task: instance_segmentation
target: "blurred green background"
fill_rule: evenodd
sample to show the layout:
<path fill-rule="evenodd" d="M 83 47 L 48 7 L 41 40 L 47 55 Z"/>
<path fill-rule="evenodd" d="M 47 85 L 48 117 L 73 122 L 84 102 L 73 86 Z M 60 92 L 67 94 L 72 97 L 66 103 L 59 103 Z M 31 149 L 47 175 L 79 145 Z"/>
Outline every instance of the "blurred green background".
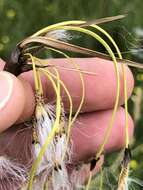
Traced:
<path fill-rule="evenodd" d="M 93 19 L 122 14 L 127 14 L 127 17 L 121 21 L 105 24 L 103 26 L 113 37 L 119 46 L 122 52 L 124 57 L 137 61 L 142 62 L 143 60 L 142 48 L 143 42 L 143 0 L 87 0 L 42 0 L 31 0 L 27 1 L 23 0 L 0 0 L 0 58 L 7 59 L 11 51 L 15 46 L 16 44 L 27 36 L 47 25 L 66 20 L 80 19 L 86 20 Z M 139 178 L 141 181 L 143 177 L 143 107 L 143 90 L 142 86 L 143 82 L 143 77 L 142 70 L 136 69 L 132 69 L 135 79 L 135 88 L 132 96 L 129 101 L 129 110 L 133 117 L 135 122 L 135 136 L 132 145 L 133 152 L 133 156 L 131 164 L 131 170 L 130 175 L 134 178 Z M 118 160 L 115 153 L 107 156 L 108 158 L 105 162 L 105 166 L 107 167 L 107 171 L 113 171 L 113 167 Z M 90 41 L 85 41 L 90 47 L 101 51 L 105 51 L 99 45 Z M 102 189 L 117 189 L 112 185 L 111 187 L 108 182 L 104 182 L 105 187 Z M 112 173 L 107 181 L 109 180 L 114 181 L 112 179 L 114 175 Z M 143 188 L 136 185 L 134 189 L 143 189 Z M 94 186 L 93 189 L 99 189 Z"/>

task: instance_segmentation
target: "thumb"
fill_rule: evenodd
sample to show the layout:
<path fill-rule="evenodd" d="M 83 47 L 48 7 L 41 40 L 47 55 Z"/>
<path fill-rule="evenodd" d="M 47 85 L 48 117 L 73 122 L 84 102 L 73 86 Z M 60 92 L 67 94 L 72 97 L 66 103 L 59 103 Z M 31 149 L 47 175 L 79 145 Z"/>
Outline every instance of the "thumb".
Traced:
<path fill-rule="evenodd" d="M 23 112 L 26 100 L 24 91 L 24 87 L 19 79 L 18 79 L 13 75 L 9 73 L 4 71 L 0 71 L 0 132 L 7 129 L 9 127 L 15 123 L 22 113 Z"/>

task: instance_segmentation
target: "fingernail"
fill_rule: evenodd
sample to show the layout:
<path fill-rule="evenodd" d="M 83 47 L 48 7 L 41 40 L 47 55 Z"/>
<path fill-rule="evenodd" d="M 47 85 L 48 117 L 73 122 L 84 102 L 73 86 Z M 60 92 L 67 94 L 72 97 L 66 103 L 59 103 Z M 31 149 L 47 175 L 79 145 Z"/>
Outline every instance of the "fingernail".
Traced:
<path fill-rule="evenodd" d="M 8 73 L 4 71 L 0 71 L 0 109 L 2 109 L 7 103 L 11 97 L 13 86 L 13 81 L 12 77 Z"/>

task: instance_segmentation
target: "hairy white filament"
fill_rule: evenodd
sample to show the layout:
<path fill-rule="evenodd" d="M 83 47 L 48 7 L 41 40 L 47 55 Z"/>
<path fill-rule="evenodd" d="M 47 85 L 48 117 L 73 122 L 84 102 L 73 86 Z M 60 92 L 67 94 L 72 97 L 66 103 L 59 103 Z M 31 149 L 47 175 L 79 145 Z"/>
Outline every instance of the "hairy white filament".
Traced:
<path fill-rule="evenodd" d="M 7 189 L 13 190 L 17 190 L 20 186 L 26 182 L 28 174 L 26 168 L 22 165 L 21 165 L 16 162 L 10 160 L 6 157 L 2 156 L 0 156 L 0 190 L 9 190 Z"/>
<path fill-rule="evenodd" d="M 48 136 L 49 133 L 51 132 L 53 123 L 54 121 L 53 117 L 50 113 L 52 112 L 47 113 L 46 109 L 43 107 L 41 107 L 41 111 L 43 111 L 39 114 L 36 114 L 37 118 L 35 119 L 37 120 L 36 125 L 38 138 L 39 142 L 34 145 L 35 147 L 35 156 L 37 157 Z M 52 170 L 53 160 L 53 147 L 54 149 L 53 141 L 51 141 L 51 142 L 47 148 L 37 172 L 37 175 L 42 172 L 42 171 L 46 169 L 50 172 L 51 168 Z"/>
<path fill-rule="evenodd" d="M 78 170 L 76 167 L 72 172 L 70 178 L 71 183 L 72 181 L 72 188 L 78 190 L 78 189 L 82 189 L 83 188 L 82 185 L 84 177 L 82 174 L 81 170 L 82 166 L 79 166 Z"/>
<path fill-rule="evenodd" d="M 43 175 L 42 180 L 38 177 L 38 182 L 37 180 L 36 184 L 43 182 L 41 186 L 46 182 L 47 178 L 51 177 L 51 181 L 49 185 L 52 187 L 49 189 L 58 190 L 62 190 L 60 189 L 68 190 L 72 190 L 66 166 L 66 164 L 70 162 L 71 156 L 71 146 L 67 146 L 67 135 L 63 129 L 67 126 L 65 121 L 61 121 L 60 128 L 59 132 L 56 133 L 54 138 L 53 138 L 48 146 L 39 166 L 36 174 L 38 176 Z M 42 106 L 42 104 L 41 103 L 41 107 L 36 109 L 37 113 L 35 114 L 36 118 L 35 126 L 37 130 L 38 139 L 38 143 L 35 143 L 34 146 L 35 152 L 35 156 L 37 157 L 48 136 L 52 130 L 53 122 L 54 124 L 55 114 L 54 112 L 56 108 L 48 105 Z M 65 157 L 63 159 L 63 155 L 65 152 L 65 148 L 66 150 L 67 148 Z M 38 189 L 38 185 L 37 188 L 35 189 Z"/>
<path fill-rule="evenodd" d="M 63 29 L 59 29 L 57 30 L 51 31 L 46 34 L 46 36 L 54 39 L 65 41 L 69 41 L 73 39 L 79 38 L 79 35 L 75 35 L 74 33 L 74 37 L 71 33 L 70 35 L 70 32 Z"/>
<path fill-rule="evenodd" d="M 52 175 L 52 189 L 55 190 L 62 190 L 60 189 L 67 190 L 71 190 L 71 184 L 70 184 L 68 175 L 66 167 L 63 163 L 60 167 L 60 168 L 53 170 Z"/>

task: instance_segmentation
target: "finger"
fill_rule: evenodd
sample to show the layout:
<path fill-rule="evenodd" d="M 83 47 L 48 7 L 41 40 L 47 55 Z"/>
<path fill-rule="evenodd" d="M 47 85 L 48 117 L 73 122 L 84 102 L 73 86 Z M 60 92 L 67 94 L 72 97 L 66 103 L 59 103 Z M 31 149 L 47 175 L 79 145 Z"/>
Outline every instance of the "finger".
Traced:
<path fill-rule="evenodd" d="M 92 111 L 112 108 L 115 102 L 116 94 L 116 77 L 114 69 L 113 62 L 97 58 L 77 58 L 71 60 L 76 63 L 80 68 L 81 70 L 95 73 L 95 75 L 85 74 L 83 73 L 84 82 L 85 86 L 85 97 L 84 106 L 82 107 L 82 111 L 87 112 Z M 79 76 L 79 73 L 75 71 L 70 71 L 62 68 L 68 68 L 75 67 L 66 59 L 54 59 L 52 60 L 47 60 L 47 63 L 51 64 L 56 65 L 59 72 L 62 80 L 71 94 L 74 106 L 74 110 L 76 110 L 81 100 L 82 93 L 82 89 L 81 80 Z M 43 77 L 43 86 L 45 94 L 49 101 L 53 100 L 55 97 L 54 91 L 50 82 L 47 78 Z M 130 96 L 133 89 L 134 83 L 133 76 L 131 72 L 128 67 L 125 67 L 126 74 L 127 78 L 128 96 Z M 121 89 L 120 98 L 120 105 L 124 103 L 123 86 L 123 75 L 121 69 L 121 65 L 120 65 L 119 69 L 120 73 L 121 85 L 120 91 Z M 34 87 L 34 84 L 32 72 L 30 72 L 23 74 L 24 79 L 25 77 Z M 69 102 L 65 92 L 63 89 L 62 93 L 63 101 L 66 109 L 67 107 L 68 109 Z M 60 67 L 57 66 L 62 66 Z"/>
<path fill-rule="evenodd" d="M 73 148 L 75 155 L 74 153 L 73 159 L 76 161 L 89 159 L 91 156 L 95 156 L 96 153 L 103 142 L 106 129 L 107 129 L 109 122 L 111 118 L 112 110 L 106 110 L 108 111 L 103 111 L 87 114 L 82 114 L 78 119 L 75 124 L 74 128 L 72 130 Z M 125 112 L 123 108 L 119 108 L 115 119 L 114 126 L 113 126 L 107 143 L 105 146 L 105 152 L 111 152 L 109 151 L 117 150 L 125 146 Z M 130 116 L 129 116 L 128 120 L 129 124 L 129 132 L 130 138 L 132 137 L 133 133 L 133 122 Z"/>
<path fill-rule="evenodd" d="M 102 143 L 104 138 L 105 130 L 107 128 L 111 115 L 112 109 L 107 111 L 101 111 L 97 113 L 87 114 L 83 114 L 77 121 L 73 127 L 72 132 L 72 138 L 73 142 L 72 145 L 73 158 L 73 162 L 86 161 L 90 158 L 94 156 Z M 21 162 L 25 163 L 27 165 L 33 158 L 31 152 L 33 152 L 33 146 L 32 141 L 33 131 L 31 125 L 27 126 L 25 123 L 18 125 L 14 125 L 7 130 L 2 133 L 0 137 L 0 155 L 5 155 L 9 158 L 13 160 L 17 159 Z M 120 108 L 117 113 L 113 128 L 111 132 L 110 137 L 105 147 L 105 152 L 109 152 L 123 147 L 125 143 L 124 136 L 125 132 L 124 121 L 125 120 L 124 115 L 124 109 Z M 131 138 L 133 134 L 133 123 L 131 118 L 129 115 L 129 134 Z"/>
<path fill-rule="evenodd" d="M 34 95 L 30 85 L 27 82 L 18 80 L 15 76 L 9 73 L 4 71 L 0 71 L 0 132 L 7 129 L 10 126 L 16 122 L 21 116 L 24 111 L 24 114 L 23 119 L 28 118 L 33 113 L 34 109 L 34 105 L 32 105 L 32 102 L 34 102 Z M 25 92 L 29 91 L 28 92 L 28 93 Z M 28 105 L 28 110 L 27 108 Z"/>
<path fill-rule="evenodd" d="M 109 70 L 111 73 L 112 77 L 110 79 L 107 83 L 103 85 L 99 85 L 99 81 L 98 77 L 94 76 L 90 76 L 88 75 L 84 76 L 85 82 L 85 96 L 84 111 L 90 111 L 98 109 L 101 109 L 109 107 L 113 104 L 115 94 L 112 92 L 116 89 L 113 86 L 111 89 L 111 85 L 116 85 L 114 79 L 113 74 L 111 71 L 113 68 L 112 63 L 108 61 L 104 64 L 103 65 L 104 61 L 100 59 L 101 60 L 95 59 L 76 59 L 80 61 L 79 62 L 77 61 L 81 66 L 83 70 L 92 70 L 96 72 L 95 70 L 101 70 L 102 72 L 97 71 L 103 75 L 103 67 L 105 64 L 105 74 L 107 77 Z M 25 90 L 24 89 L 25 97 L 25 102 L 24 109 L 22 112 L 20 121 L 22 121 L 26 120 L 31 117 L 32 113 L 33 110 L 34 112 L 34 94 L 31 89 L 28 83 L 27 84 L 28 81 L 33 84 L 33 80 L 31 71 L 19 77 Z M 73 97 L 74 108 L 75 107 L 76 108 L 80 101 L 80 91 L 81 85 L 79 77 L 77 73 L 77 72 L 65 71 L 66 70 L 60 70 L 62 80 L 66 83 L 66 85 L 68 88 Z M 43 80 L 43 87 L 46 94 L 50 99 L 54 96 L 54 92 L 49 81 L 45 80 L 45 77 Z M 128 68 L 125 69 L 127 69 L 128 87 L 128 94 L 130 94 L 132 90 L 133 86 L 133 80 L 132 75 Z M 55 64 L 57 64 L 66 65 L 66 61 L 62 62 L 62 59 L 58 60 L 54 60 Z M 2 119 L 2 120 L 6 121 L 4 127 L 3 125 L 4 129 L 7 122 L 7 126 L 10 126 L 8 121 L 6 120 L 11 120 L 11 117 L 6 119 Z M 66 99 L 64 95 L 64 101 L 66 108 L 68 104 L 67 97 Z M 18 114 L 16 114 L 14 119 L 9 123 L 13 123 L 18 116 Z M 94 86 L 89 83 L 94 83 L 97 88 L 97 92 L 93 87 Z M 1 70 L 4 65 L 4 63 L 1 63 L 0 66 Z M 75 80 L 74 85 L 71 79 L 72 77 Z M 17 95 L 18 91 L 19 90 L 15 90 L 15 94 Z M 104 77 L 101 78 L 104 79 L 100 82 L 105 82 L 105 81 Z M 71 78 L 69 76 L 70 72 L 71 72 Z M 97 63 L 99 63 L 100 67 L 99 68 Z M 7 109 L 4 111 L 7 113 Z M 90 92 L 91 90 L 92 88 L 92 93 Z M 16 106 L 15 109 L 17 110 Z M 96 81 L 97 79 L 98 83 Z M 23 93 L 18 93 L 21 94 Z M 14 111 L 13 114 L 15 113 Z"/>

